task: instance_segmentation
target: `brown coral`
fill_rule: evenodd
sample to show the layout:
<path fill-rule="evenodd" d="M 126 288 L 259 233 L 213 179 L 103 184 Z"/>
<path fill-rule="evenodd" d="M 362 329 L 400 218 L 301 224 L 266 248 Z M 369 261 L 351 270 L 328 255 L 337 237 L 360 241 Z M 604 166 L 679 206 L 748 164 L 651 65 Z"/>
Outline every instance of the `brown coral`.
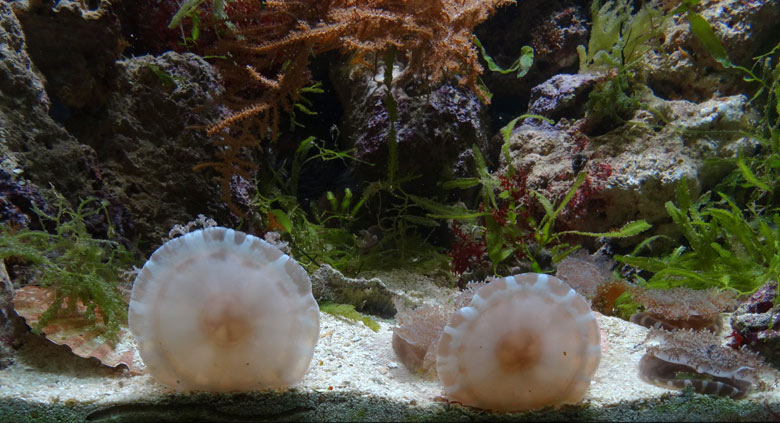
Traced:
<path fill-rule="evenodd" d="M 289 112 L 304 85 L 310 81 L 308 66 L 309 56 L 339 49 L 360 55 L 382 53 L 390 49 L 398 49 L 407 67 L 407 77 L 418 76 L 434 82 L 457 75 L 461 84 L 469 87 L 486 100 L 487 96 L 476 83 L 482 70 L 472 39 L 472 29 L 488 17 L 498 6 L 514 3 L 509 0 L 417 0 L 400 2 L 396 0 L 269 1 L 261 9 L 245 5 L 235 30 L 217 42 L 214 53 L 230 55 L 231 59 L 217 62 L 226 80 L 229 98 L 240 110 L 208 130 L 212 133 L 237 121 L 261 114 L 274 131 L 278 126 L 279 109 Z"/>
<path fill-rule="evenodd" d="M 632 315 L 630 320 L 645 327 L 656 328 L 661 328 L 669 330 L 680 329 L 709 330 L 716 333 L 720 331 L 722 324 L 718 314 L 734 307 L 736 294 L 732 291 L 720 290 L 714 288 L 706 290 L 695 290 L 683 287 L 661 290 L 655 290 L 635 287 L 630 290 L 634 300 L 645 306 L 645 311 Z"/>
<path fill-rule="evenodd" d="M 764 389 L 769 381 L 776 380 L 777 374 L 755 354 L 742 350 L 735 350 L 721 345 L 721 339 L 712 333 L 704 331 L 680 330 L 670 332 L 653 328 L 648 335 L 646 342 L 651 343 L 640 362 L 640 376 L 648 382 L 665 388 L 682 389 L 691 386 L 697 393 L 729 397 L 737 399 L 745 396 L 753 389 Z"/>
<path fill-rule="evenodd" d="M 598 252 L 594 254 L 589 254 L 584 250 L 579 250 L 559 261 L 556 267 L 556 276 L 565 282 L 580 294 L 587 298 L 592 298 L 597 292 L 598 286 L 610 281 L 614 278 L 611 269 L 614 263 L 609 257 Z"/>
<path fill-rule="evenodd" d="M 393 301 L 397 311 L 395 318 L 398 322 L 398 326 L 393 329 L 392 346 L 399 360 L 411 371 L 433 379 L 436 375 L 436 357 L 439 338 L 449 318 L 454 311 L 469 304 L 477 291 L 488 283 L 498 279 L 490 277 L 484 282 L 469 282 L 464 289 L 452 302 L 445 305 L 429 304 L 423 304 L 412 309 L 404 305 L 403 301 L 397 298 Z"/>

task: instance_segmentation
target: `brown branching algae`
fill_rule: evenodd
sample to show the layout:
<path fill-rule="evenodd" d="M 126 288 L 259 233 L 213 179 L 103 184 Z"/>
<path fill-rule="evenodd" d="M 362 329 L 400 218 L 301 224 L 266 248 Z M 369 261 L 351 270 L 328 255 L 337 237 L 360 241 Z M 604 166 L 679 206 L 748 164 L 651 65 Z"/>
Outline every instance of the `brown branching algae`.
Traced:
<path fill-rule="evenodd" d="M 144 266 L 134 283 L 129 312 L 129 326 L 138 341 L 141 356 L 153 376 L 161 383 L 178 390 L 239 391 L 290 386 L 299 381 L 307 371 L 319 333 L 319 310 L 312 295 L 309 277 L 297 262 L 259 238 L 226 228 L 216 227 L 196 231 L 167 242 L 155 252 Z"/>
<path fill-rule="evenodd" d="M 495 280 L 478 290 L 467 307 L 462 308 L 453 314 L 443 332 L 438 346 L 437 372 L 448 399 L 470 406 L 504 412 L 525 410 L 578 402 L 583 398 L 598 367 L 601 355 L 599 326 L 585 299 L 557 278 L 544 274 L 526 273 Z"/>
<path fill-rule="evenodd" d="M 744 398 L 752 389 L 765 389 L 769 382 L 778 380 L 776 373 L 754 353 L 722 346 L 720 338 L 707 331 L 679 330 L 669 332 L 661 329 L 652 329 L 649 334 L 646 342 L 650 343 L 645 354 L 640 362 L 640 375 L 646 381 L 665 388 L 682 389 L 690 386 L 697 393 L 735 398 Z"/>

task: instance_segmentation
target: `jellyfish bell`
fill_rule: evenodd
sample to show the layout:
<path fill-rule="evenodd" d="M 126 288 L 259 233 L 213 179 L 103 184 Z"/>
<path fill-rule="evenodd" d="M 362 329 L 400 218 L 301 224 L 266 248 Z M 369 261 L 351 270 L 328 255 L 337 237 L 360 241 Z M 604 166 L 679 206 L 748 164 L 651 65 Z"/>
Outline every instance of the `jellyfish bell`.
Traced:
<path fill-rule="evenodd" d="M 518 411 L 579 402 L 583 398 L 598 367 L 601 355 L 600 334 L 597 322 L 585 299 L 559 279 L 545 274 L 526 273 L 494 280 L 477 291 L 468 306 L 453 313 L 440 338 L 437 357 L 437 372 L 448 399 L 470 406 L 503 412 Z"/>
<path fill-rule="evenodd" d="M 308 369 L 319 334 L 319 310 L 311 292 L 311 282 L 305 270 L 293 259 L 259 238 L 226 228 L 215 227 L 196 231 L 168 241 L 152 254 L 134 282 L 129 309 L 129 325 L 139 344 L 139 352 L 151 375 L 161 383 L 176 390 L 237 391 L 285 387 L 300 381 Z"/>

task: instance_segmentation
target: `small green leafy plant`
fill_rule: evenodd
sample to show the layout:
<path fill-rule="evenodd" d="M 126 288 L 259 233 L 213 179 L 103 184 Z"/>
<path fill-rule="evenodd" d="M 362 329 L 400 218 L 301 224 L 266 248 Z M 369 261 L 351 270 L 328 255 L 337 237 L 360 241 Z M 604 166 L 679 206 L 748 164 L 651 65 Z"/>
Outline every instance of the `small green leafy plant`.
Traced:
<path fill-rule="evenodd" d="M 475 35 L 473 39 L 474 44 L 479 48 L 483 59 L 487 63 L 489 70 L 505 75 L 515 73 L 517 78 L 522 78 L 526 75 L 533 65 L 534 51 L 532 47 L 528 46 L 521 47 L 520 55 L 511 66 L 505 69 L 498 65 L 495 61 L 487 52 L 483 45 Z M 479 85 L 481 90 L 485 93 L 487 101 L 492 99 L 492 94 L 480 77 Z"/>
<path fill-rule="evenodd" d="M 711 201 L 707 192 L 694 203 L 690 198 L 687 183 L 682 179 L 676 191 L 676 204 L 670 201 L 666 203 L 667 211 L 684 236 L 687 245 L 681 245 L 664 257 L 642 257 L 635 255 L 615 256 L 616 261 L 654 273 L 646 282 L 647 287 L 659 289 L 684 286 L 696 289 L 704 289 L 713 287 L 736 290 L 741 294 L 750 294 L 770 280 L 777 280 L 780 275 L 780 213 L 762 216 L 752 211 L 749 220 L 733 201 L 723 194 L 718 194 L 721 200 Z M 649 238 L 639 245 L 635 253 L 655 240 L 658 236 Z"/>
<path fill-rule="evenodd" d="M 172 18 L 168 26 L 169 29 L 180 28 L 182 35 L 183 45 L 188 48 L 197 44 L 200 37 L 201 29 L 201 5 L 206 2 L 208 7 L 208 12 L 214 20 L 223 22 L 226 27 L 230 30 L 234 30 L 235 26 L 228 18 L 225 8 L 226 3 L 233 0 L 185 0 L 181 4 L 177 12 Z M 190 21 L 190 28 L 189 35 L 186 34 L 183 22 L 187 17 Z"/>
<path fill-rule="evenodd" d="M 414 231 L 415 227 L 423 227 L 427 224 L 438 225 L 436 221 L 411 214 L 416 206 L 399 186 L 410 178 L 404 177 L 372 182 L 358 198 L 348 187 L 340 193 L 329 192 L 325 193 L 328 209 L 322 210 L 314 203 L 306 209 L 299 204 L 297 194 L 301 170 L 312 160 L 356 160 L 347 152 L 339 152 L 319 146 L 314 138 L 310 137 L 301 142 L 291 163 L 289 177 L 265 168 L 273 175 L 263 178 L 253 205 L 264 219 L 263 226 L 282 233 L 284 239 L 290 242 L 293 254 L 300 263 L 311 270 L 323 264 L 328 264 L 345 274 L 352 275 L 367 269 L 390 269 L 405 266 L 428 272 L 446 266 L 446 258 Z M 365 228 L 370 226 L 368 206 L 375 200 L 385 200 L 385 206 L 377 212 L 375 228 L 382 234 L 372 233 Z"/>
<path fill-rule="evenodd" d="M 777 207 L 778 195 L 780 191 L 780 42 L 772 50 L 754 59 L 754 66 L 750 69 L 729 63 L 728 67 L 739 70 L 744 76 L 744 80 L 758 85 L 758 89 L 749 101 L 761 112 L 758 123 L 751 132 L 746 134 L 758 141 L 757 154 L 744 154 L 736 160 L 737 169 L 735 173 L 741 177 L 742 186 L 751 189 L 750 200 L 757 204 L 762 204 L 766 207 Z"/>
<path fill-rule="evenodd" d="M 646 3 L 635 13 L 630 0 L 608 0 L 602 3 L 597 0 L 591 3 L 592 24 L 591 35 L 587 46 L 578 46 L 577 50 L 579 55 L 580 63 L 580 71 L 591 71 L 595 70 L 606 71 L 618 70 L 618 74 L 624 73 L 633 68 L 652 47 L 649 41 L 661 33 L 662 23 L 665 19 L 661 11 L 651 2 Z"/>
<path fill-rule="evenodd" d="M 591 35 L 587 46 L 577 46 L 580 60 L 580 72 L 589 72 L 596 71 L 605 72 L 607 76 L 591 93 L 587 104 L 588 118 L 591 126 L 604 126 L 607 130 L 616 124 L 624 123 L 640 105 L 640 101 L 633 88 L 636 78 L 636 68 L 644 56 L 653 46 L 652 40 L 659 36 L 667 18 L 653 2 L 645 3 L 635 14 L 631 0 L 609 0 L 603 3 L 596 0 L 591 3 L 592 23 Z"/>
<path fill-rule="evenodd" d="M 43 227 L 48 221 L 54 225 L 54 233 L 25 229 L 17 230 L 5 225 L 0 225 L 0 259 L 7 260 L 13 258 L 29 262 L 38 273 L 37 282 L 43 287 L 51 287 L 54 291 L 54 301 L 41 317 L 35 329 L 40 330 L 62 313 L 77 313 L 77 303 L 81 302 L 86 308 L 84 315 L 90 322 L 96 322 L 98 310 L 106 329 L 106 337 L 115 341 L 121 322 L 125 320 L 127 313 L 127 305 L 116 284 L 122 279 L 122 273 L 136 263 L 131 253 L 120 244 L 111 240 L 94 239 L 87 231 L 85 219 L 102 213 L 109 224 L 109 237 L 113 233 L 105 203 L 89 198 L 81 202 L 75 211 L 67 207 L 65 198 L 58 194 L 58 213 L 51 216 L 36 208 Z"/>
<path fill-rule="evenodd" d="M 373 181 L 365 186 L 359 199 L 354 197 L 350 189 L 345 189 L 340 199 L 332 191 L 326 194 L 330 210 L 318 211 L 313 207 L 317 228 L 310 223 L 300 222 L 309 227 L 308 234 L 313 235 L 319 233 L 320 248 L 309 251 L 324 252 L 332 266 L 346 273 L 355 273 L 362 269 L 414 268 L 419 271 L 427 272 L 446 267 L 447 259 L 430 244 L 421 233 L 432 232 L 439 223 L 423 216 L 423 210 L 404 189 L 403 185 L 414 180 L 416 176 L 399 174 L 399 153 L 395 124 L 398 119 L 397 103 L 392 94 L 392 72 L 396 51 L 391 48 L 384 55 L 385 68 L 383 81 L 386 91 L 383 103 L 387 109 L 389 125 L 386 137 L 388 156 L 384 180 Z M 356 160 L 347 154 L 320 149 L 320 153 L 316 156 L 325 159 Z M 296 181 L 300 167 L 294 162 L 292 168 L 292 180 Z M 296 162 L 303 164 L 302 158 L 308 155 L 308 151 L 300 151 L 296 156 Z M 369 226 L 377 229 L 381 236 L 371 233 L 367 230 Z M 307 239 L 314 242 L 318 237 L 311 236 Z"/>
<path fill-rule="evenodd" d="M 351 267 L 351 261 L 359 257 L 359 251 L 351 233 L 347 230 L 349 223 L 360 209 L 360 204 L 353 205 L 351 191 L 346 190 L 342 202 L 337 202 L 334 194 L 330 191 L 328 197 L 338 204 L 334 212 L 307 211 L 299 204 L 297 196 L 301 171 L 308 162 L 317 159 L 326 160 L 350 159 L 349 152 L 338 152 L 318 146 L 314 137 L 308 137 L 299 144 L 291 163 L 289 177 L 280 171 L 275 171 L 269 167 L 264 168 L 270 175 L 261 179 L 257 194 L 252 204 L 263 220 L 263 226 L 269 229 L 278 231 L 291 243 L 293 254 L 305 267 L 310 268 L 326 263 L 342 271 Z"/>
<path fill-rule="evenodd" d="M 525 175 L 513 168 L 508 153 L 511 130 L 519 119 L 531 117 L 536 118 L 542 117 L 524 115 L 512 121 L 500 131 L 505 140 L 502 151 L 509 166 L 506 175 L 491 174 L 481 153 L 475 144 L 472 149 L 478 176 L 470 178 L 460 178 L 443 184 L 446 189 L 465 189 L 481 185 L 481 203 L 476 211 L 454 206 L 444 207 L 423 199 L 415 198 L 418 203 L 430 211 L 427 217 L 460 220 L 476 229 L 477 236 L 484 240 L 485 250 L 493 266 L 493 272 L 497 274 L 499 264 L 513 256 L 528 260 L 534 272 L 551 271 L 550 265 L 557 263 L 578 248 L 565 242 L 564 238 L 571 235 L 622 238 L 636 235 L 651 227 L 644 221 L 630 222 L 615 232 L 597 233 L 577 231 L 555 231 L 555 222 L 589 177 L 585 172 L 580 172 L 567 192 L 559 201 L 551 201 L 539 192 L 526 187 Z M 540 219 L 534 216 L 535 203 L 539 203 L 544 212 Z M 464 266 L 457 266 L 456 271 L 462 271 Z M 549 264 L 546 259 L 548 255 L 552 257 Z"/>

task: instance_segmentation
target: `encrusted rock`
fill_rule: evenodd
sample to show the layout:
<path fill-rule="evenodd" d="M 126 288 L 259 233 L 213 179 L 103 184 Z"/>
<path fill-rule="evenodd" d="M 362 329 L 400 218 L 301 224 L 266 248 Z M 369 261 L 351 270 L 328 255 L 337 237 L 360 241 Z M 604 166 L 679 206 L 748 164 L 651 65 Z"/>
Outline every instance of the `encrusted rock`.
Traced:
<path fill-rule="evenodd" d="M 211 106 L 221 91 L 216 73 L 203 59 L 191 54 L 168 53 L 159 57 L 145 56 L 117 61 L 116 39 L 97 39 L 114 33 L 114 17 L 105 1 L 96 11 L 83 10 L 78 3 L 64 1 L 51 8 L 40 5 L 20 6 L 15 9 L 25 23 L 21 26 L 8 3 L 0 3 L 0 51 L 3 57 L 0 73 L 0 149 L 4 160 L 2 167 L 13 173 L 14 182 L 25 180 L 40 188 L 46 198 L 49 183 L 75 207 L 81 199 L 92 197 L 108 200 L 108 212 L 118 235 L 130 241 L 139 239 L 138 248 L 149 249 L 165 237 L 170 227 L 200 213 L 208 214 L 220 220 L 228 219 L 226 208 L 218 202 L 219 188 L 209 172 L 193 172 L 192 166 L 214 160 L 209 141 L 203 132 L 189 127 L 209 124 L 220 111 L 204 112 L 201 108 Z M 45 53 L 58 44 L 47 45 L 44 40 L 70 30 L 62 38 L 87 49 L 92 46 L 95 50 L 72 52 L 60 45 L 59 50 L 71 60 L 83 54 L 90 57 L 61 69 L 56 66 L 62 55 L 51 57 Z M 57 73 L 43 78 L 37 67 Z M 104 225 L 89 229 L 97 234 L 106 230 Z M 28 53 L 34 43 L 37 54 Z M 34 42 L 26 43 L 25 36 L 34 38 Z M 59 125 L 52 116 L 64 123 L 67 128 Z M 40 26 L 42 33 L 31 31 Z M 113 43 L 109 52 L 105 43 Z"/>
<path fill-rule="evenodd" d="M 120 60 L 116 63 L 118 73 L 116 90 L 110 96 L 97 120 L 93 117 L 78 116 L 68 125 L 70 130 L 83 143 L 91 145 L 96 151 L 101 167 L 101 182 L 107 191 L 112 192 L 131 211 L 135 232 L 141 235 L 140 249 L 147 250 L 167 237 L 168 230 L 176 223 L 185 222 L 200 213 L 215 217 L 218 221 L 225 221 L 227 212 L 219 202 L 219 188 L 208 171 L 195 172 L 192 166 L 214 160 L 209 140 L 203 131 L 192 127 L 205 125 L 215 119 L 217 111 L 207 111 L 221 91 L 216 74 L 212 67 L 201 58 L 189 53 L 182 54 L 170 52 L 157 57 L 148 55 Z"/>
<path fill-rule="evenodd" d="M 554 120 L 559 119 L 564 116 L 570 117 L 582 117 L 584 113 L 584 107 L 588 98 L 586 94 L 604 77 L 593 73 L 586 74 L 559 74 L 554 76 L 531 90 L 528 113 L 542 115 Z"/>
<path fill-rule="evenodd" d="M 379 278 L 365 279 L 361 278 L 355 279 L 347 277 L 337 270 L 326 264 L 317 269 L 311 276 L 312 293 L 319 302 L 332 302 L 340 304 L 351 304 L 358 311 L 389 318 L 395 315 L 396 309 L 393 303 L 394 294 Z"/>
<path fill-rule="evenodd" d="M 3 369 L 13 362 L 13 347 L 18 331 L 19 325 L 18 318 L 13 310 L 13 298 L 14 292 L 12 283 L 2 260 L 0 260 L 0 369 Z"/>
<path fill-rule="evenodd" d="M 734 70 L 725 70 L 714 60 L 709 52 L 690 30 L 690 24 L 683 14 L 671 18 L 671 23 L 664 31 L 662 48 L 657 51 L 650 51 L 641 66 L 647 73 L 648 83 L 657 94 L 665 98 L 694 100 L 707 99 L 715 95 L 729 95 L 740 91 L 742 74 Z M 716 35 L 723 45 L 731 61 L 750 68 L 752 64 L 752 58 L 766 52 L 761 49 L 768 49 L 777 42 L 776 34 L 777 23 L 780 18 L 780 3 L 776 0 L 705 0 L 698 4 L 698 12 L 713 28 Z"/>
<path fill-rule="evenodd" d="M 114 63 L 122 51 L 120 40 L 121 35 L 119 19 L 114 13 L 110 1 L 98 1 L 96 10 L 87 10 L 85 2 L 68 0 L 53 2 L 30 1 L 26 7 L 20 7 L 21 2 L 15 2 L 15 12 L 22 24 L 30 53 L 37 66 L 46 77 L 48 93 L 65 108 L 99 107 L 107 100 L 114 82 L 115 70 Z"/>
<path fill-rule="evenodd" d="M 578 65 L 577 45 L 587 45 L 589 34 L 587 19 L 588 9 L 572 2 L 564 3 L 539 0 L 525 0 L 515 6 L 502 8 L 486 23 L 476 28 L 476 34 L 496 63 L 504 67 L 511 65 L 520 55 L 522 46 L 531 46 L 534 50 L 534 58 L 532 66 L 525 76 L 518 78 L 516 73 L 503 74 L 496 72 L 486 72 L 481 76 L 493 94 L 490 110 L 495 124 L 501 126 L 518 115 L 525 112 L 524 106 L 527 101 L 531 88 L 557 74 L 575 73 Z M 511 28 L 511 30 L 501 30 L 501 28 Z"/>
<path fill-rule="evenodd" d="M 397 103 L 398 118 L 395 124 L 399 158 L 398 175 L 418 175 L 422 177 L 405 188 L 416 194 L 431 193 L 438 189 L 437 182 L 452 179 L 453 175 L 462 176 L 474 176 L 466 170 L 458 167 L 462 161 L 461 153 L 475 144 L 484 152 L 488 151 L 488 127 L 483 105 L 475 95 L 463 87 L 444 84 L 431 92 L 415 92 L 412 87 L 394 86 L 392 95 Z M 379 73 L 375 75 L 362 66 L 339 69 L 341 74 L 333 78 L 342 103 L 346 106 L 343 138 L 355 144 L 349 146 L 356 148 L 355 156 L 362 161 L 384 165 L 380 166 L 370 166 L 356 162 L 356 173 L 370 181 L 386 176 L 384 164 L 388 163 L 387 134 L 389 126 L 389 118 L 384 102 L 386 90 L 381 67 Z M 396 72 L 396 78 L 403 74 Z"/>
<path fill-rule="evenodd" d="M 13 166 L 6 167 L 6 163 L 1 163 L 0 168 L 0 223 L 9 224 L 16 227 L 24 227 L 34 229 L 40 229 L 41 223 L 34 213 L 35 208 L 50 213 L 54 212 L 47 204 L 38 188 L 24 179 L 15 175 L 22 170 Z"/>
<path fill-rule="evenodd" d="M 746 97 L 742 95 L 714 99 L 698 104 L 687 101 L 664 101 L 645 91 L 642 98 L 650 107 L 664 114 L 664 120 L 644 110 L 637 111 L 630 125 L 625 125 L 606 134 L 591 138 L 582 133 L 578 125 L 562 120 L 554 126 L 544 123 L 527 123 L 515 129 L 509 141 L 513 167 L 528 174 L 528 187 L 542 191 L 547 198 L 560 198 L 571 186 L 574 178 L 573 161 L 579 158 L 586 163 L 579 167 L 588 172 L 591 182 L 583 197 L 572 201 L 562 215 L 562 221 L 569 227 L 592 232 L 604 232 L 630 221 L 645 219 L 651 224 L 669 221 L 664 204 L 674 198 L 674 192 L 683 176 L 687 181 L 693 198 L 714 185 L 732 169 L 728 164 L 711 164 L 708 159 L 735 158 L 740 149 L 752 149 L 757 142 L 739 131 L 751 129 Z M 663 233 L 671 228 L 656 225 L 655 229 Z"/>
<path fill-rule="evenodd" d="M 75 207 L 85 198 L 92 197 L 109 200 L 108 210 L 118 236 L 127 236 L 132 230 L 124 217 L 126 210 L 104 191 L 100 181 L 101 170 L 94 150 L 89 146 L 82 144 L 51 117 L 57 113 L 44 88 L 44 79 L 28 52 L 29 47 L 24 38 L 22 28 L 8 3 L 4 2 L 0 5 L 0 49 L 3 59 L 0 64 L 0 156 L 3 160 L 0 166 L 5 171 L 10 172 L 10 181 L 2 189 L 2 193 L 17 211 L 11 210 L 11 214 L 25 213 L 28 218 L 33 215 L 25 206 L 39 192 L 46 199 L 52 186 Z M 105 223 L 89 222 L 91 232 L 105 232 Z M 17 215 L 16 220 L 25 218 Z M 19 198 L 18 193 L 27 198 Z M 19 189 L 22 184 L 25 188 Z"/>
<path fill-rule="evenodd" d="M 733 329 L 731 345 L 735 347 L 745 346 L 750 349 L 757 352 L 763 356 L 776 368 L 780 368 L 780 314 L 774 305 L 777 292 L 777 282 L 770 282 L 760 288 L 739 306 L 732 316 L 731 325 Z"/>

